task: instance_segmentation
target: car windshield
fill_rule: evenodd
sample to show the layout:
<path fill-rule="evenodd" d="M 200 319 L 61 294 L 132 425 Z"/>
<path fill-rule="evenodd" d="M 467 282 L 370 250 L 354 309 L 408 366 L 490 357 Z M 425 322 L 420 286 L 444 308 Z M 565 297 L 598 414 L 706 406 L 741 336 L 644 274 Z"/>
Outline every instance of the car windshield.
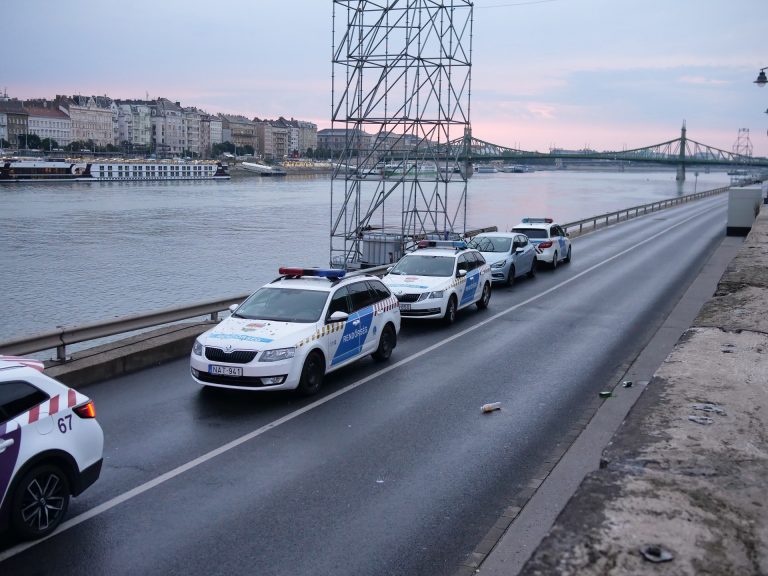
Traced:
<path fill-rule="evenodd" d="M 455 258 L 453 256 L 419 255 L 415 254 L 403 257 L 390 272 L 390 274 L 401 275 L 411 275 L 426 276 L 445 277 L 453 275 Z"/>
<path fill-rule="evenodd" d="M 483 252 L 496 252 L 503 253 L 509 251 L 512 242 L 512 238 L 506 237 L 480 237 L 472 240 L 469 244 L 469 246 Z"/>
<path fill-rule="evenodd" d="M 247 299 L 235 312 L 233 316 L 239 318 L 266 320 L 300 323 L 309 323 L 316 322 L 320 317 L 328 297 L 329 292 L 316 290 L 273 287 L 263 287 Z"/>
<path fill-rule="evenodd" d="M 515 228 L 511 231 L 518 233 L 521 233 L 527 235 L 529 239 L 544 239 L 548 238 L 548 234 L 546 229 L 524 228 Z"/>

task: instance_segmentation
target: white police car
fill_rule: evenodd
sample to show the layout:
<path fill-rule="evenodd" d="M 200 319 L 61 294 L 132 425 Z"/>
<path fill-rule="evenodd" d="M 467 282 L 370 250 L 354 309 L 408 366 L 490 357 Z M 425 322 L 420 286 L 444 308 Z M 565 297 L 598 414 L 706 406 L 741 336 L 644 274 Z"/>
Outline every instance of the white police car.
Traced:
<path fill-rule="evenodd" d="M 9 527 L 19 536 L 25 539 L 38 538 L 49 534 L 59 525 L 66 513 L 71 496 L 77 496 L 98 479 L 101 470 L 103 449 L 103 432 L 95 418 L 95 407 L 89 398 L 43 374 L 41 361 L 0 356 L 0 527 Z"/>
<path fill-rule="evenodd" d="M 470 249 L 464 241 L 437 241 L 423 240 L 418 243 L 416 250 L 405 255 L 387 272 L 382 281 L 393 291 L 399 303 L 401 316 L 405 318 L 443 318 L 448 325 L 454 322 L 457 311 L 474 303 L 481 309 L 487 308 L 491 294 L 491 274 L 490 267 L 478 250 Z"/>
<path fill-rule="evenodd" d="M 524 233 L 535 246 L 538 261 L 548 263 L 554 270 L 560 262 L 567 263 L 571 262 L 571 243 L 568 235 L 561 226 L 555 223 L 552 218 L 525 218 L 513 228 L 511 232 Z"/>
<path fill-rule="evenodd" d="M 373 276 L 345 276 L 345 270 L 326 269 L 280 268 L 280 277 L 261 288 L 233 310 L 231 316 L 200 336 L 194 344 L 190 360 L 192 377 L 199 383 L 209 386 L 253 390 L 275 390 L 296 389 L 305 395 L 314 394 L 320 389 L 324 375 L 369 354 L 377 360 L 387 360 L 395 347 L 400 327 L 400 312 L 395 298 L 379 279 Z"/>
<path fill-rule="evenodd" d="M 489 232 L 476 235 L 469 243 L 470 247 L 479 250 L 490 266 L 493 281 L 512 285 L 517 277 L 524 275 L 533 278 L 536 272 L 536 250 L 525 234 L 510 232 Z"/>

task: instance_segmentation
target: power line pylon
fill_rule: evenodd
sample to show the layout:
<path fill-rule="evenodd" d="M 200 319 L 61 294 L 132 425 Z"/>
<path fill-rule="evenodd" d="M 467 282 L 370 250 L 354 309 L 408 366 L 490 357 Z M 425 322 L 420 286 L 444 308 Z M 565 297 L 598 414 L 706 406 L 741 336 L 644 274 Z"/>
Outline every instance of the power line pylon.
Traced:
<path fill-rule="evenodd" d="M 349 268 L 393 262 L 418 239 L 430 235 L 450 236 L 466 232 L 467 179 L 470 173 L 465 164 L 471 135 L 470 116 L 472 5 L 471 0 L 446 0 L 438 3 L 430 0 L 334 0 L 333 83 L 332 131 L 344 144 L 334 171 L 331 186 L 330 256 L 332 264 Z"/>
<path fill-rule="evenodd" d="M 753 153 L 753 146 L 750 139 L 748 128 L 739 128 L 737 139 L 733 147 L 733 153 L 746 157 L 752 157 Z"/>

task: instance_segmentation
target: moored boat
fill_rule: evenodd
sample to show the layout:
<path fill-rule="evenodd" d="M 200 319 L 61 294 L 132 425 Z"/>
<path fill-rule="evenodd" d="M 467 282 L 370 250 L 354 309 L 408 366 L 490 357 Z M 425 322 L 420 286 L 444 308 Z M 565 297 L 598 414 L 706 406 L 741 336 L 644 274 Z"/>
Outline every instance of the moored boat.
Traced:
<path fill-rule="evenodd" d="M 230 179 L 226 165 L 212 161 L 181 161 L 125 160 L 107 160 L 93 161 L 0 159 L 0 182 L 69 181 L 146 181 L 151 180 L 174 181 L 220 179 Z"/>
<path fill-rule="evenodd" d="M 247 171 L 257 173 L 263 176 L 282 176 L 286 175 L 286 171 L 280 168 L 257 163 L 245 162 L 241 162 L 241 167 Z"/>

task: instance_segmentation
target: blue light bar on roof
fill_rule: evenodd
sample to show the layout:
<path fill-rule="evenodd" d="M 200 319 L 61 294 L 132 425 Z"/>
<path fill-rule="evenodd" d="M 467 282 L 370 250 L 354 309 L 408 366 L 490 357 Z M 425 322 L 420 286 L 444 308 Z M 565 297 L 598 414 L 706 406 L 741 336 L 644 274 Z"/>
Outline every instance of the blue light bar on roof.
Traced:
<path fill-rule="evenodd" d="M 552 223 L 555 221 L 551 218 L 535 218 L 527 217 L 522 219 L 522 223 Z"/>
<path fill-rule="evenodd" d="M 279 274 L 289 276 L 307 276 L 331 278 L 338 279 L 344 277 L 347 271 L 340 269 L 303 268 L 297 267 L 279 267 Z"/>
<path fill-rule="evenodd" d="M 422 240 L 417 243 L 417 248 L 437 248 L 462 249 L 466 249 L 469 247 L 465 241 L 452 241 L 430 240 Z"/>

